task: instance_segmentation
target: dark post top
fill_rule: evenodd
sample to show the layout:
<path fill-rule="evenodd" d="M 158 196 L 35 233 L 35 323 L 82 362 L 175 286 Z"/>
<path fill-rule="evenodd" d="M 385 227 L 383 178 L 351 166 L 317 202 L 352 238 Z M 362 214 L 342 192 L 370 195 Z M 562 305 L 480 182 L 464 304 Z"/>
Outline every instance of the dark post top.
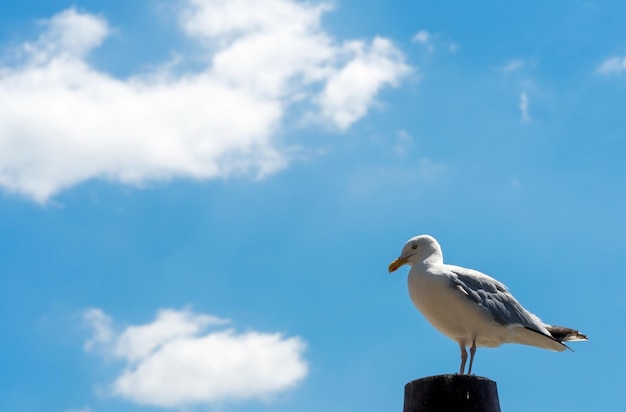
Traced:
<path fill-rule="evenodd" d="M 467 375 L 449 374 L 426 377 L 407 383 L 405 389 L 404 412 L 501 412 L 498 398 L 496 382 L 483 377 Z"/>

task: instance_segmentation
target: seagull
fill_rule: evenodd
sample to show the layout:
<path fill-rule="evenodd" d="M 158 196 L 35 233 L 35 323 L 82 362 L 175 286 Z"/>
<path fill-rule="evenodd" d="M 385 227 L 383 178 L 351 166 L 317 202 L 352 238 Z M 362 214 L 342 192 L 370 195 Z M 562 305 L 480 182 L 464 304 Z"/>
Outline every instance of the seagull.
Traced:
<path fill-rule="evenodd" d="M 411 300 L 416 307 L 435 328 L 459 344 L 461 352 L 460 374 L 464 374 L 467 357 L 466 347 L 470 347 L 470 358 L 468 376 L 471 372 L 474 358 L 477 347 L 497 347 L 505 343 L 517 343 L 557 351 L 572 350 L 562 342 L 587 340 L 587 337 L 576 330 L 560 326 L 553 326 L 542 322 L 540 318 L 528 311 L 517 301 L 504 284 L 489 276 L 478 271 L 457 266 L 444 264 L 441 247 L 435 239 L 428 235 L 421 235 L 409 239 L 402 249 L 400 256 L 389 265 L 389 274 L 404 265 L 411 266 L 408 277 L 408 287 Z"/>

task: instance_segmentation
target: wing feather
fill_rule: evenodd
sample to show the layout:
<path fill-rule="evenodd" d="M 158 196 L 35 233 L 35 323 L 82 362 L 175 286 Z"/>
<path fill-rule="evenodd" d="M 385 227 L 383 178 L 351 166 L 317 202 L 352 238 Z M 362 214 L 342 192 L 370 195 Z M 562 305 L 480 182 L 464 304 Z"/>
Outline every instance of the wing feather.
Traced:
<path fill-rule="evenodd" d="M 462 290 L 464 295 L 486 311 L 495 321 L 504 326 L 511 326 L 518 325 L 552 338 L 542 321 L 535 315 L 526 310 L 522 306 L 509 291 L 505 285 L 498 281 L 480 272 L 473 270 L 455 266 L 449 266 L 451 273 L 450 279 L 452 287 Z"/>

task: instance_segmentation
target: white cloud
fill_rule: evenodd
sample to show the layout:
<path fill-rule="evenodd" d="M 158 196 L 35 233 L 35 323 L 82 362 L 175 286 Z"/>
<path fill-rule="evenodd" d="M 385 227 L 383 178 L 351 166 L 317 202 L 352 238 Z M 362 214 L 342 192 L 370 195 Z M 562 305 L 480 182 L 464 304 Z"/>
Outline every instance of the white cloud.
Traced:
<path fill-rule="evenodd" d="M 285 167 L 290 162 L 288 143 L 278 139 L 288 108 L 297 103 L 318 112 L 317 118 L 344 130 L 366 115 L 382 87 L 397 85 L 410 71 L 402 53 L 388 40 L 338 42 L 320 27 L 320 18 L 331 8 L 324 3 L 302 3 L 291 0 L 181 0 L 178 21 L 184 33 L 199 44 L 205 55 L 206 66 L 195 72 L 176 73 L 166 64 L 150 73 L 139 73 L 127 79 L 119 79 L 90 65 L 87 56 L 112 32 L 104 18 L 68 9 L 41 23 L 45 29 L 36 41 L 24 43 L 20 60 L 0 67 L 0 180 L 0 186 L 43 202 L 62 190 L 93 178 L 100 178 L 135 185 L 181 177 L 200 179 L 222 178 L 237 175 L 262 177 Z M 183 62 L 185 53 L 176 53 Z"/>
<path fill-rule="evenodd" d="M 296 91 L 305 84 L 324 79 L 336 69 L 331 64 L 339 50 L 332 40 L 320 27 L 320 19 L 324 11 L 331 10 L 328 5 L 299 3 L 289 0 L 264 0 L 260 1 L 244 0 L 190 0 L 181 17 L 181 23 L 186 33 L 210 44 L 221 44 L 220 49 L 213 54 L 213 74 L 221 81 L 244 89 L 251 93 L 274 97 L 282 96 Z"/>
<path fill-rule="evenodd" d="M 222 327 L 229 321 L 209 315 L 196 314 L 188 310 L 163 309 L 159 311 L 155 320 L 149 324 L 127 327 L 120 333 L 115 333 L 111 326 L 110 318 L 98 309 L 91 309 L 85 313 L 85 318 L 94 328 L 94 336 L 88 342 L 106 343 L 107 354 L 125 361 L 125 367 L 111 385 L 112 394 L 139 404 L 170 408 L 179 408 L 196 404 L 212 404 L 232 400 L 266 399 L 299 383 L 308 374 L 308 366 L 302 355 L 306 345 L 300 337 L 285 337 L 281 334 L 250 331 L 240 333 L 231 328 Z M 104 335 L 113 337 L 102 342 L 102 317 L 109 320 L 106 324 L 110 329 Z M 94 346 L 86 345 L 88 351 Z"/>
<path fill-rule="evenodd" d="M 188 311 L 163 310 L 158 313 L 157 320 L 150 324 L 139 326 L 130 326 L 117 338 L 117 342 L 115 348 L 115 354 L 132 362 L 140 360 L 146 357 L 158 347 L 163 344 L 183 337 L 197 335 L 202 329 L 212 325 L 224 325 L 229 321 L 206 315 L 196 315 Z"/>
<path fill-rule="evenodd" d="M 94 48 L 100 46 L 111 31 L 106 21 L 98 16 L 80 13 L 73 9 L 68 9 L 56 15 L 49 20 L 41 23 L 46 29 L 35 43 L 24 43 L 24 50 L 37 60 L 41 62 L 54 56 L 83 57 Z"/>
<path fill-rule="evenodd" d="M 617 57 L 612 57 L 607 59 L 599 65 L 596 69 L 596 73 L 604 75 L 618 74 L 626 71 L 626 57 L 619 57 L 615 56 Z"/>
<path fill-rule="evenodd" d="M 526 92 L 521 92 L 520 95 L 518 107 L 519 107 L 521 114 L 521 118 L 522 122 L 529 122 L 530 120 L 529 109 L 529 100 L 528 96 Z"/>
<path fill-rule="evenodd" d="M 383 86 L 390 85 L 395 86 L 410 70 L 409 66 L 403 63 L 403 54 L 388 40 L 376 37 L 370 46 L 360 41 L 355 41 L 346 45 L 345 52 L 350 58 L 347 64 L 341 69 L 331 74 L 321 95 L 319 101 L 323 117 L 330 119 L 342 130 L 349 128 L 352 124 L 366 114 L 375 96 Z"/>

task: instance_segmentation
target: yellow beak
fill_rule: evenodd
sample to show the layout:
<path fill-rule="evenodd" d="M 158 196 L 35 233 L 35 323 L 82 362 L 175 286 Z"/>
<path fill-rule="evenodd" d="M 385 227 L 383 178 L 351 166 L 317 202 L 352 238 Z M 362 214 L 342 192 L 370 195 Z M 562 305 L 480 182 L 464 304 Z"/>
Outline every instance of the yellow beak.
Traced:
<path fill-rule="evenodd" d="M 389 273 L 391 273 L 395 271 L 402 266 L 406 264 L 407 264 L 407 258 L 403 257 L 400 257 L 396 259 L 388 266 Z"/>

